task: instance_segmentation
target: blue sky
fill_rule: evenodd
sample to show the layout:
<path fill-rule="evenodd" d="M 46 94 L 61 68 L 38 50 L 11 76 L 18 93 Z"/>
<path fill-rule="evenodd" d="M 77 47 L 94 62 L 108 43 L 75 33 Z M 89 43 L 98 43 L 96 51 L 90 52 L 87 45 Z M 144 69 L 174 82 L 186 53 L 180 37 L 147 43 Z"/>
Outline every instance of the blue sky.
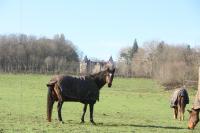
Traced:
<path fill-rule="evenodd" d="M 200 45 L 200 1 L 196 0 L 0 0 L 0 34 L 22 33 L 30 35 L 44 36 L 52 38 L 54 34 L 58 34 L 63 33 L 67 39 L 71 40 L 77 47 L 81 51 L 89 57 L 107 60 L 112 55 L 116 61 L 120 49 L 127 46 L 131 46 L 136 38 L 140 47 L 144 42 L 154 40 L 162 40 L 168 43 L 176 44 L 187 43 L 194 47 Z"/>

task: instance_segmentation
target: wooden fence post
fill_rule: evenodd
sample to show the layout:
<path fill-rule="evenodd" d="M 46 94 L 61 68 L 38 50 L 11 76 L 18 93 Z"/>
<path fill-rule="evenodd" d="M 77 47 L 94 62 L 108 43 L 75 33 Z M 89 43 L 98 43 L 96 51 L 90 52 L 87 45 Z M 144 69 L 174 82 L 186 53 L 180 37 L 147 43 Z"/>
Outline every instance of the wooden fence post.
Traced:
<path fill-rule="evenodd" d="M 200 91 L 200 68 L 199 66 L 198 77 L 198 91 Z"/>
<path fill-rule="evenodd" d="M 193 105 L 193 109 L 200 109 L 200 68 L 199 66 L 199 70 L 198 75 L 199 73 L 198 80 L 198 88 L 194 101 Z"/>

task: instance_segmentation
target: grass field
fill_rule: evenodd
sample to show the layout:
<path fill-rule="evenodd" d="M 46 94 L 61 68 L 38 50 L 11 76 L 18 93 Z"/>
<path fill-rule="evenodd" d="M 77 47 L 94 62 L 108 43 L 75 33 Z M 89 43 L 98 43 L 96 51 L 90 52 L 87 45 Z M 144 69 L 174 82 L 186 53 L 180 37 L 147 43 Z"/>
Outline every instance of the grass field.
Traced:
<path fill-rule="evenodd" d="M 51 123 L 46 122 L 46 101 L 47 89 L 45 85 L 49 80 L 51 76 L 39 75 L 24 75 L 2 74 L 0 76 L 0 133 L 14 132 L 25 133 L 50 133 L 80 132 L 94 133 L 95 132 L 130 132 L 135 133 L 139 132 L 143 133 L 156 132 L 162 133 L 167 132 L 173 133 L 184 132 L 199 132 L 200 126 L 198 125 L 194 131 L 188 130 L 187 125 L 188 113 L 186 112 L 184 121 L 173 120 L 172 110 L 169 106 L 169 101 L 171 92 L 166 91 L 152 80 L 146 79 L 127 79 L 115 78 L 111 89 L 106 86 L 101 90 L 100 97 L 100 101 L 95 104 L 94 111 L 94 119 L 97 124 L 95 127 L 89 123 L 89 109 L 87 112 L 85 118 L 86 124 L 80 124 L 80 120 L 83 105 L 79 103 L 65 102 L 62 110 L 62 114 L 65 124 L 58 123 L 56 106 L 54 104 L 53 119 Z M 189 102 L 192 103 L 195 93 L 194 89 L 189 91 L 191 101 Z M 190 109 L 191 104 L 185 108 Z"/>

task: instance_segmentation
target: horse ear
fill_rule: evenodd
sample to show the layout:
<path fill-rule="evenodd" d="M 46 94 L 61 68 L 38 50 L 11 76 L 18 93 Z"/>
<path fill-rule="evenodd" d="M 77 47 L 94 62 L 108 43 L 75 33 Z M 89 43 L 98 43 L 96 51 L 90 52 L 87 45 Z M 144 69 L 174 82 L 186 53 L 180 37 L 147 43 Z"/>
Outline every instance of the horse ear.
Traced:
<path fill-rule="evenodd" d="M 187 110 L 190 114 L 192 111 L 188 109 L 189 110 Z"/>

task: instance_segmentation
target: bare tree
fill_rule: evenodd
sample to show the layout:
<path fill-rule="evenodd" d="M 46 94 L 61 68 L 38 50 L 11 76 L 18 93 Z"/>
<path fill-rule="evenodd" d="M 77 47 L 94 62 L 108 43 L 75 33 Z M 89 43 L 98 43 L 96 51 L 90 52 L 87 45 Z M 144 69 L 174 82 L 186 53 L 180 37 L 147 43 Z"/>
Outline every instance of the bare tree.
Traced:
<path fill-rule="evenodd" d="M 59 35 L 55 35 L 54 39 L 50 39 L 43 37 L 38 39 L 34 36 L 28 36 L 24 34 L 12 34 L 10 35 L 1 35 L 0 38 L 0 71 L 5 72 L 56 72 L 67 71 L 72 64 L 73 64 L 74 71 L 72 73 L 77 71 L 79 69 L 77 65 L 76 66 L 74 62 L 78 62 L 79 60 L 78 55 L 76 51 L 76 49 L 72 42 L 68 40 L 66 40 L 64 34 Z"/>
<path fill-rule="evenodd" d="M 118 75 L 129 77 L 129 76 L 138 77 L 144 77 L 153 78 L 159 81 L 163 84 L 169 87 L 172 87 L 178 85 L 183 84 L 185 80 L 197 80 L 198 76 L 196 72 L 197 72 L 199 64 L 200 64 L 200 49 L 198 48 L 191 48 L 188 44 L 176 45 L 171 45 L 166 43 L 162 41 L 152 41 L 148 42 L 145 42 L 143 46 L 144 47 L 139 48 L 130 61 L 129 51 L 131 47 L 121 49 L 120 54 L 121 55 L 119 59 L 117 64 L 118 66 L 118 70 L 116 71 Z"/>

